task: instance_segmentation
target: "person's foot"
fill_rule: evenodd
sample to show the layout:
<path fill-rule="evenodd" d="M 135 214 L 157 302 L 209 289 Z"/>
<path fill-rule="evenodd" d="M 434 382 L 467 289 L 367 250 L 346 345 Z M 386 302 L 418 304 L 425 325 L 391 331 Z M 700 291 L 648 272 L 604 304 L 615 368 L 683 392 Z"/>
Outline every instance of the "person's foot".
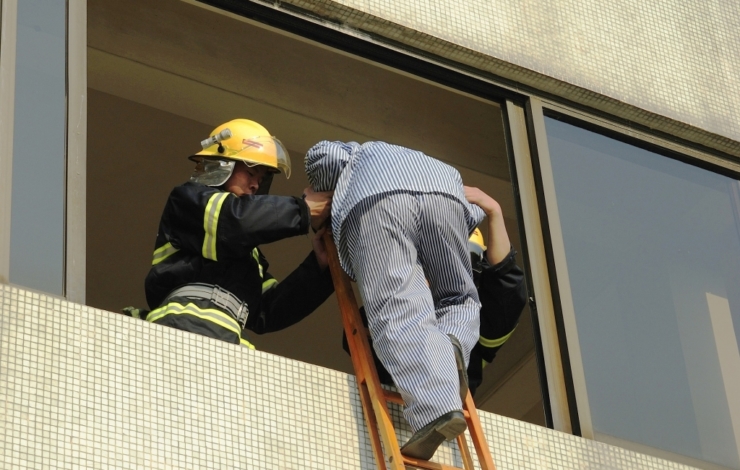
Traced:
<path fill-rule="evenodd" d="M 406 456 L 423 460 L 430 460 L 439 446 L 446 440 L 452 440 L 465 431 L 467 427 L 462 411 L 451 411 L 441 416 L 417 431 L 401 449 L 401 453 Z"/>
<path fill-rule="evenodd" d="M 460 388 L 460 397 L 464 407 L 464 405 L 468 392 L 468 379 L 462 347 L 458 339 L 454 335 L 448 334 L 449 337 L 452 343 L 455 355 L 455 360 L 459 378 Z"/>

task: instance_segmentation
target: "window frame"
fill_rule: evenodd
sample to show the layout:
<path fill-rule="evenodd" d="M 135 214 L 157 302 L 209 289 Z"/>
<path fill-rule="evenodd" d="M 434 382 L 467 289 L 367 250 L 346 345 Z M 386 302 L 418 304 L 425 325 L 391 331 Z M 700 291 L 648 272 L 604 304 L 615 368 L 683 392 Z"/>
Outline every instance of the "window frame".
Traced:
<path fill-rule="evenodd" d="M 4 110 L 0 118 L 0 282 L 8 283 L 10 262 L 10 234 L 12 183 L 12 167 L 14 115 L 15 79 L 17 21 L 17 0 L 1 0 L 0 9 L 0 109 Z"/>
<path fill-rule="evenodd" d="M 593 427 L 579 338 L 576 330 L 575 313 L 562 229 L 558 212 L 554 178 L 545 125 L 545 117 L 554 118 L 596 133 L 702 169 L 740 180 L 740 161 L 733 156 L 687 144 L 672 136 L 661 136 L 649 131 L 618 123 L 613 120 L 569 106 L 554 100 L 531 97 L 529 109 L 537 148 L 534 164 L 538 169 L 535 181 L 546 226 L 547 248 L 547 262 L 551 275 L 552 296 L 558 299 L 556 307 L 558 327 L 564 342 L 559 346 L 566 351 L 563 368 L 567 377 L 566 382 L 571 404 L 577 411 L 570 416 L 575 420 L 573 428 L 579 428 L 583 437 L 688 465 L 711 469 L 725 469 L 712 463 L 598 433 Z"/>
<path fill-rule="evenodd" d="M 87 135 L 87 0 L 67 0 L 67 85 L 66 148 L 65 227 L 64 295 L 66 299 L 80 304 L 85 304 L 86 274 L 86 174 L 87 157 L 86 153 Z"/>
<path fill-rule="evenodd" d="M 87 85 L 86 81 L 87 19 L 87 0 L 77 0 L 73 2 L 66 1 L 65 88 L 66 107 L 64 128 L 65 140 L 64 147 L 65 159 L 64 190 L 65 198 L 64 205 L 62 297 L 74 302 L 85 303 L 85 267 L 86 143 L 86 113 Z M 17 20 L 18 0 L 2 0 L 1 8 L 0 45 L 0 104 L 3 110 L 3 117 L 0 121 L 0 283 L 10 283 L 10 234 L 12 199 L 13 138 L 15 89 Z"/>

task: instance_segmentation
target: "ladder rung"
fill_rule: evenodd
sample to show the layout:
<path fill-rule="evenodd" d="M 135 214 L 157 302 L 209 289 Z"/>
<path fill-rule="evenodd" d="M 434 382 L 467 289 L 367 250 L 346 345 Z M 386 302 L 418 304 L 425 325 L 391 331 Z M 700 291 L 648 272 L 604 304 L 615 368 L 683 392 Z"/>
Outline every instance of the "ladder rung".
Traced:
<path fill-rule="evenodd" d="M 387 402 L 403 405 L 404 401 L 399 393 L 386 390 L 383 390 L 384 397 Z M 464 409 L 462 411 L 466 420 L 470 417 L 468 410 Z"/>
<path fill-rule="evenodd" d="M 384 397 L 387 402 L 395 403 L 403 406 L 404 402 L 400 394 L 400 393 L 384 390 L 383 391 Z"/>
<path fill-rule="evenodd" d="M 459 467 L 450 466 L 430 461 L 419 460 L 409 457 L 403 456 L 403 462 L 405 466 L 415 468 L 427 470 L 464 470 Z"/>

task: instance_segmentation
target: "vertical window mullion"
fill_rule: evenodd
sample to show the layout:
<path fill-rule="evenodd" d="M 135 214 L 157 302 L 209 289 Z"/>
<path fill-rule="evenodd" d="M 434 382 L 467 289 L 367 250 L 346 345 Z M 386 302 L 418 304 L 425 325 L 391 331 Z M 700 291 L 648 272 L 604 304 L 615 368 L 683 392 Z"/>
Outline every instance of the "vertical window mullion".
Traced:
<path fill-rule="evenodd" d="M 16 37 L 17 25 L 17 0 L 3 0 L 0 4 L 0 108 L 0 151 L 0 282 L 9 283 L 10 258 L 10 231 L 12 184 L 13 129 L 14 117 Z"/>
<path fill-rule="evenodd" d="M 76 0 L 67 4 L 68 11 L 67 38 L 67 73 L 66 166 L 65 237 L 65 295 L 69 300 L 80 303 L 85 303 L 86 269 L 86 172 L 87 116 L 87 0 Z"/>
<path fill-rule="evenodd" d="M 584 437 L 594 439 L 585 380 L 577 331 L 569 278 L 555 190 L 552 169 L 543 113 L 542 102 L 539 98 L 531 97 L 528 103 L 529 119 L 529 129 L 535 141 L 533 146 L 535 154 L 532 160 L 535 167 L 532 181 L 539 186 L 538 191 L 543 235 L 546 239 L 544 254 L 548 266 L 550 287 L 553 298 L 553 313 L 547 328 L 557 337 L 559 353 L 561 360 L 564 390 L 568 404 L 573 433 Z"/>
<path fill-rule="evenodd" d="M 546 376 L 547 396 L 549 401 L 552 424 L 554 429 L 569 433 L 573 431 L 567 394 L 567 388 L 557 331 L 554 305 L 546 260 L 545 240 L 543 236 L 543 224 L 534 182 L 535 176 L 530 148 L 530 139 L 539 139 L 545 136 L 542 132 L 528 131 L 524 108 L 507 100 L 506 106 L 516 170 L 518 190 L 527 245 L 529 268 L 533 284 L 530 289 L 534 296 L 536 307 L 535 311 L 539 327 L 541 347 Z M 541 105 L 539 111 L 541 115 Z"/>

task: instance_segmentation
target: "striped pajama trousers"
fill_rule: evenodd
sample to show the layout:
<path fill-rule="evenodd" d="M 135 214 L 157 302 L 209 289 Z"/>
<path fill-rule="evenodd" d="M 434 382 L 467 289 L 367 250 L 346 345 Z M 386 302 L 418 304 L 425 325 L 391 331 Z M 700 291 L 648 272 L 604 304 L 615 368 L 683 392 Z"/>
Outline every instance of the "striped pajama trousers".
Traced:
<path fill-rule="evenodd" d="M 405 402 L 404 414 L 414 432 L 447 412 L 462 409 L 453 347 L 447 335 L 452 334 L 461 342 L 467 364 L 470 352 L 478 339 L 480 303 L 473 281 L 468 246 L 468 232 L 463 205 L 454 198 L 439 194 L 397 192 L 378 195 L 365 199 L 353 208 L 343 225 L 340 240 L 340 250 L 354 272 L 367 315 L 370 331 L 377 354 L 396 384 Z"/>

